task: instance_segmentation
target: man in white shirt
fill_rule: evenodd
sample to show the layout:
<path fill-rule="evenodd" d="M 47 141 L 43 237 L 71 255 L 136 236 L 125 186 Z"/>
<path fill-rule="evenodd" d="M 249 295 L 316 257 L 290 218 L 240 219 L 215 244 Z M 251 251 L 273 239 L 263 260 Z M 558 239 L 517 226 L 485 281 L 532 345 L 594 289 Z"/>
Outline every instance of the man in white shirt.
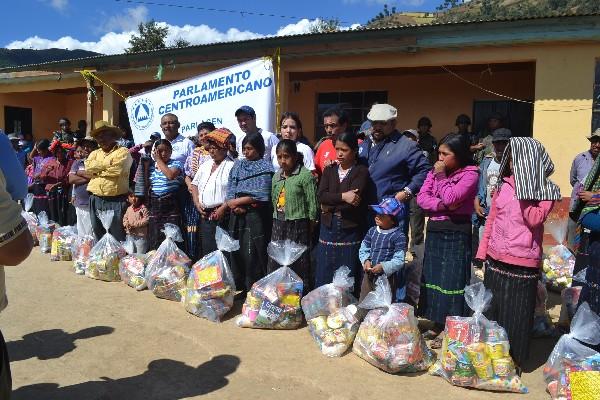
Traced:
<path fill-rule="evenodd" d="M 240 129 L 246 135 L 253 133 L 260 133 L 264 139 L 265 145 L 265 152 L 263 158 L 270 163 L 271 160 L 272 148 L 276 146 L 279 141 L 276 135 L 271 132 L 256 127 L 256 115 L 254 110 L 251 106 L 244 105 L 238 109 L 235 113 Z M 243 137 L 238 137 L 236 141 L 236 146 L 239 158 L 243 160 L 242 143 Z"/>
<path fill-rule="evenodd" d="M 187 158 L 193 151 L 195 147 L 194 143 L 188 138 L 181 135 L 178 131 L 180 124 L 176 115 L 171 113 L 167 113 L 162 116 L 160 124 L 163 133 L 166 139 L 169 140 L 172 146 L 172 152 L 171 159 L 178 161 L 183 165 L 185 164 Z"/>

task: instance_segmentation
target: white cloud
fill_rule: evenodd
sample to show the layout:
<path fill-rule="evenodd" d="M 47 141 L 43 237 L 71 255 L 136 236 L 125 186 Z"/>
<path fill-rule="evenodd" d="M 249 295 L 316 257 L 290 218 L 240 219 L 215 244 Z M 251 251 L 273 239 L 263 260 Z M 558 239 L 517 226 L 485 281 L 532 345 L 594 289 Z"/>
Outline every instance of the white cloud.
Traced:
<path fill-rule="evenodd" d="M 425 0 L 401 0 L 400 3 L 404 5 L 413 6 L 422 6 L 425 2 Z"/>
<path fill-rule="evenodd" d="M 140 5 L 141 6 L 126 9 L 124 14 L 115 15 L 108 18 L 107 22 L 99 30 L 104 33 L 108 32 L 117 31 L 123 32 L 136 30 L 139 24 L 146 21 L 148 18 L 149 12 L 146 6 Z"/>
<path fill-rule="evenodd" d="M 69 4 L 69 0 L 41 0 L 43 1 L 53 8 L 57 10 L 62 12 L 63 11 L 67 8 Z"/>

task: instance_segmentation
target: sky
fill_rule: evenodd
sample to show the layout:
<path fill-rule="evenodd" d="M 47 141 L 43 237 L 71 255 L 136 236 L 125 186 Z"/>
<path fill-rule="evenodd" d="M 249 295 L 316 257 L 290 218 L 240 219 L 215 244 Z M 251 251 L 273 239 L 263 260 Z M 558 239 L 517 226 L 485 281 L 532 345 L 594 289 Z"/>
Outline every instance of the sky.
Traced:
<path fill-rule="evenodd" d="M 279 0 L 264 1 L 234 0 L 225 1 L 209 0 L 149 0 L 145 1 L 121 0 L 18 0 L 7 7 L 0 36 L 0 46 L 12 49 L 24 48 L 35 49 L 59 48 L 88 50 L 106 54 L 122 53 L 128 46 L 129 37 L 136 32 L 139 23 L 153 19 L 169 28 L 167 44 L 173 43 L 177 38 L 185 39 L 193 45 L 226 41 L 244 40 L 272 35 L 287 35 L 307 32 L 317 18 L 327 19 L 336 18 L 341 21 L 342 29 L 349 29 L 359 24 L 363 24 L 382 10 L 384 4 L 396 7 L 398 11 L 433 11 L 443 0 L 303 0 L 299 1 Z M 260 16 L 261 13 L 276 16 Z"/>

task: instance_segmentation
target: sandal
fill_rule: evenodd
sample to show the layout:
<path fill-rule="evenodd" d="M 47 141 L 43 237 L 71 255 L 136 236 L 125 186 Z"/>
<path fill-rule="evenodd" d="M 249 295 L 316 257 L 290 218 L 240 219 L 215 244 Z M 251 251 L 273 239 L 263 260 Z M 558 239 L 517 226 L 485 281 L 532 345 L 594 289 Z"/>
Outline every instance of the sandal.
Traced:
<path fill-rule="evenodd" d="M 438 349 L 442 348 L 443 342 L 443 340 L 442 335 L 439 335 L 431 341 L 430 346 L 431 349 Z"/>

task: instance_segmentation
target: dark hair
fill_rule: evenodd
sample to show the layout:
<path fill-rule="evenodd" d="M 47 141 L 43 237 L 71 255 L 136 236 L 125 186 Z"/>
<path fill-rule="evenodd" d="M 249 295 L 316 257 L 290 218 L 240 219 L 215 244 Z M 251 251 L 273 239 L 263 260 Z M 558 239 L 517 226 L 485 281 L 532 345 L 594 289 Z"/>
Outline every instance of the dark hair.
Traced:
<path fill-rule="evenodd" d="M 210 132 L 214 131 L 216 129 L 215 125 L 211 122 L 205 121 L 206 122 L 201 122 L 197 127 L 197 132 L 204 129 L 209 131 Z"/>
<path fill-rule="evenodd" d="M 358 138 L 356 134 L 351 132 L 345 132 L 337 136 L 335 142 L 340 141 L 344 143 L 350 147 L 350 149 L 354 151 L 358 151 Z"/>
<path fill-rule="evenodd" d="M 281 127 L 282 122 L 287 119 L 291 119 L 294 120 L 299 130 L 302 130 L 302 124 L 300 118 L 298 114 L 294 112 L 284 112 L 281 116 L 279 122 L 279 127 Z"/>
<path fill-rule="evenodd" d="M 283 139 L 276 145 L 276 152 L 283 151 L 297 158 L 297 164 L 303 163 L 303 154 L 298 151 L 296 142 L 290 139 Z"/>
<path fill-rule="evenodd" d="M 96 141 L 95 140 L 85 139 L 86 138 L 79 140 L 77 143 L 77 147 L 86 147 L 88 146 L 94 149 L 94 150 L 98 148 L 98 145 Z"/>
<path fill-rule="evenodd" d="M 457 116 L 455 123 L 455 125 L 464 124 L 466 124 L 471 125 L 471 121 L 470 117 L 465 114 L 461 114 Z"/>
<path fill-rule="evenodd" d="M 247 144 L 251 145 L 259 154 L 259 158 L 263 158 L 265 151 L 265 145 L 264 140 L 261 134 L 257 133 L 251 133 L 253 134 L 248 134 L 243 138 L 242 143 L 242 148 Z"/>
<path fill-rule="evenodd" d="M 166 146 L 172 151 L 172 145 L 170 141 L 166 139 L 159 139 L 154 143 L 154 147 L 156 148 L 161 145 L 165 145 Z"/>
<path fill-rule="evenodd" d="M 422 117 L 418 120 L 417 127 L 424 125 L 431 127 L 432 127 L 431 119 L 425 116 L 423 117 Z"/>
<path fill-rule="evenodd" d="M 474 163 L 473 157 L 470 151 L 470 144 L 468 138 L 465 138 L 465 136 L 457 133 L 450 133 L 443 138 L 440 142 L 438 148 L 445 145 L 453 152 L 461 168 L 469 165 L 473 165 Z"/>
<path fill-rule="evenodd" d="M 338 122 L 340 125 L 347 124 L 349 120 L 348 115 L 344 110 L 338 107 L 334 107 L 327 109 L 323 114 L 323 118 L 328 117 L 334 116 L 334 115 L 338 117 Z"/>
<path fill-rule="evenodd" d="M 63 117 L 59 118 L 58 122 L 61 122 L 59 121 L 63 120 L 70 125 L 71 125 L 71 121 L 66 117 Z"/>
<path fill-rule="evenodd" d="M 78 128 L 85 127 L 87 127 L 87 121 L 85 120 L 79 120 L 77 126 L 78 124 Z"/>
<path fill-rule="evenodd" d="M 497 112 L 492 112 L 488 117 L 488 121 L 492 119 L 496 119 L 497 120 L 501 122 L 499 123 L 504 123 L 504 117 L 501 113 Z"/>
<path fill-rule="evenodd" d="M 47 139 L 41 139 L 37 144 L 37 149 L 40 150 L 48 150 L 50 146 L 50 141 Z"/>

